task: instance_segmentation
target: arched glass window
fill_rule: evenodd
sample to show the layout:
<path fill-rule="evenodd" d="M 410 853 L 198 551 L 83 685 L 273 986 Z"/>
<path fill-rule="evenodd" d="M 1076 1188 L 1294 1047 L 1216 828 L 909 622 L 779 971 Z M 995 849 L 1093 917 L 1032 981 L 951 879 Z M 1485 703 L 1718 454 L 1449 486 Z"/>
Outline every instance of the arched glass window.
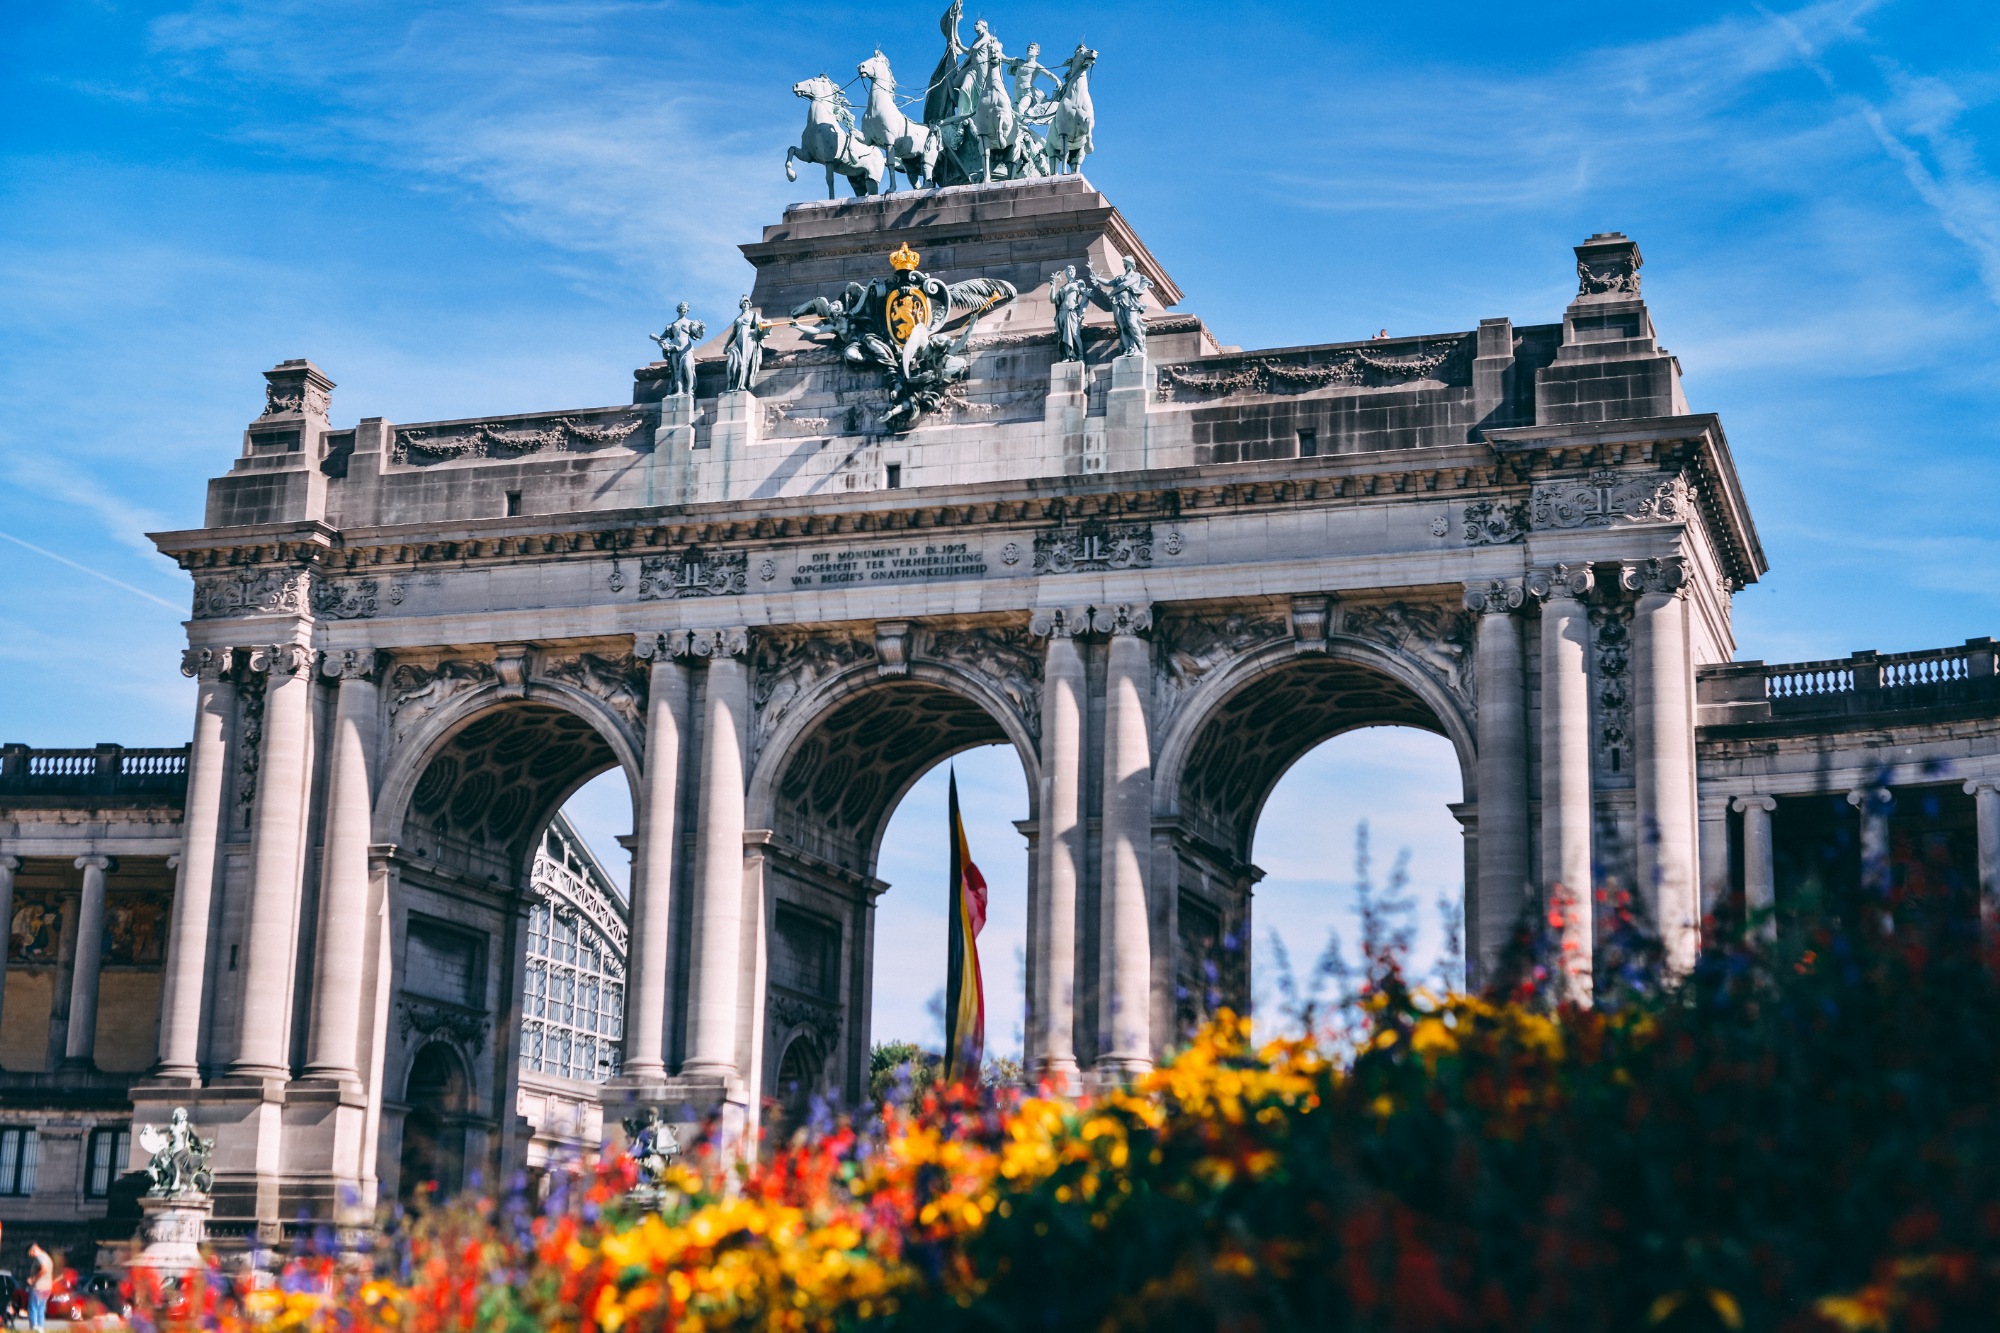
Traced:
<path fill-rule="evenodd" d="M 618 1073 L 625 993 L 628 919 L 625 900 L 569 821 L 558 813 L 544 837 L 532 871 L 521 1053 L 521 1072 L 592 1082 L 604 1082 Z"/>

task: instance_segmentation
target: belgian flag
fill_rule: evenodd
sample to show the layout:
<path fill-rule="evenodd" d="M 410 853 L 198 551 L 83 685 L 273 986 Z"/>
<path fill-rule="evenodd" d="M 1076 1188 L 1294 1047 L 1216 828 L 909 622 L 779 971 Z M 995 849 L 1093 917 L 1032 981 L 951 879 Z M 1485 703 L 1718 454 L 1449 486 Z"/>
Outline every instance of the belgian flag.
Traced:
<path fill-rule="evenodd" d="M 984 1012 L 983 983 L 976 941 L 987 915 L 987 885 L 971 858 L 961 818 L 954 769 L 950 775 L 949 796 L 950 877 L 949 939 L 946 996 L 946 1040 L 945 1075 L 947 1079 L 977 1080 L 983 1062 Z"/>

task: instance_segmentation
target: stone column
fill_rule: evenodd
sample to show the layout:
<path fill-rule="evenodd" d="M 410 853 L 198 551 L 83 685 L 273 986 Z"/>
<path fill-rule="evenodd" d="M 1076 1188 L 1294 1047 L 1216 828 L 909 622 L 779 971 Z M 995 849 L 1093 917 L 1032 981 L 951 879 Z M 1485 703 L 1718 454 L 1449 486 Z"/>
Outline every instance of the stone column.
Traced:
<path fill-rule="evenodd" d="M 1100 881 L 1100 1070 L 1119 1076 L 1143 1072 L 1152 1066 L 1150 1019 L 1151 950 L 1146 871 L 1151 848 L 1151 758 L 1148 719 L 1151 672 L 1150 646 L 1143 636 L 1151 627 L 1151 608 L 1142 604 L 1095 610 L 1094 628 L 1111 636 L 1105 686 Z"/>
<path fill-rule="evenodd" d="M 1038 611 L 1031 621 L 1031 632 L 1047 638 L 1042 715 L 1039 871 L 1038 989 L 1033 1007 L 1040 1038 L 1038 1066 L 1032 1073 L 1067 1087 L 1073 1083 L 1077 1070 L 1074 1033 L 1077 911 L 1085 850 L 1082 770 L 1086 689 L 1085 666 L 1074 635 L 1089 630 L 1089 615 L 1084 608 Z"/>
<path fill-rule="evenodd" d="M 680 833 L 677 820 L 682 754 L 689 686 L 684 656 L 688 636 L 684 632 L 639 634 L 634 653 L 651 664 L 645 756 L 639 796 L 622 1073 L 629 1082 L 657 1082 L 666 1078 L 665 1043 L 668 1000 L 671 903 Z"/>
<path fill-rule="evenodd" d="M 15 877 L 21 865 L 21 858 L 11 855 L 0 855 L 0 931 L 9 930 L 12 919 L 12 902 Z M 8 957 L 11 951 L 8 940 L 0 938 L 0 1020 L 4 1020 L 4 1004 L 6 985 Z"/>
<path fill-rule="evenodd" d="M 1893 793 L 1886 787 L 1863 787 L 1850 791 L 1847 800 L 1860 811 L 1860 829 L 1861 887 L 1886 900 L 1891 885 L 1889 816 L 1894 804 Z"/>
<path fill-rule="evenodd" d="M 1676 557 L 1626 565 L 1621 572 L 1622 587 L 1638 594 L 1632 625 L 1638 874 L 1641 888 L 1664 942 L 1667 965 L 1677 973 L 1692 969 L 1699 949 L 1701 912 L 1695 835 L 1694 788 L 1694 738 L 1691 720 L 1692 668 L 1688 654 L 1685 561 Z"/>
<path fill-rule="evenodd" d="M 1466 585 L 1465 605 L 1479 615 L 1475 658 L 1479 713 L 1477 727 L 1477 874 L 1473 886 L 1478 937 L 1468 941 L 1469 984 L 1475 987 L 1492 976 L 1527 900 L 1530 870 L 1526 695 L 1518 611 L 1525 599 L 1520 581 L 1495 581 Z"/>
<path fill-rule="evenodd" d="M 698 858 L 699 896 L 695 905 L 694 958 L 690 1012 L 691 1048 L 683 1072 L 697 1075 L 748 1076 L 737 1061 L 737 1015 L 742 967 L 742 924 L 744 911 L 745 733 L 750 714 L 747 630 L 696 631 L 691 642 L 694 654 L 707 660 L 702 744 Z"/>
<path fill-rule="evenodd" d="M 1963 788 L 1975 797 L 1977 840 L 1977 867 L 1982 933 L 1990 946 L 2000 934 L 2000 777 L 1982 777 L 1967 781 Z"/>
<path fill-rule="evenodd" d="M 77 856 L 74 864 L 84 872 L 78 915 L 65 1050 L 65 1063 L 86 1066 L 93 1064 L 106 911 L 106 875 L 113 865 L 112 859 L 102 855 Z"/>
<path fill-rule="evenodd" d="M 363 975 L 369 915 L 375 755 L 379 719 L 378 654 L 373 649 L 327 653 L 322 664 L 323 674 L 339 681 L 332 739 L 322 873 L 306 1072 L 309 1077 L 358 1083 Z"/>
<path fill-rule="evenodd" d="M 197 648 L 184 651 L 181 672 L 197 680 L 197 708 L 188 764 L 182 845 L 162 987 L 158 1058 L 154 1077 L 195 1082 L 199 1077 L 200 1043 L 212 904 L 224 833 L 224 794 L 229 772 L 226 736 L 237 706 L 237 691 L 230 673 L 233 653 L 225 648 Z"/>
<path fill-rule="evenodd" d="M 1544 600 L 1541 616 L 1541 873 L 1550 909 L 1559 915 L 1566 998 L 1585 1003 L 1591 998 L 1594 958 L 1592 844 L 1593 827 L 1588 656 L 1590 633 L 1584 597 L 1593 589 L 1593 575 L 1588 565 L 1560 565 L 1531 573 L 1527 589 Z"/>
<path fill-rule="evenodd" d="M 281 1079 L 289 1074 L 290 985 L 301 882 L 301 835 L 309 775 L 307 768 L 312 690 L 312 651 L 299 643 L 285 643 L 252 650 L 250 671 L 266 676 L 263 738 L 252 824 L 250 901 L 243 957 L 243 1008 L 229 1074 Z"/>
<path fill-rule="evenodd" d="M 1768 941 L 1776 939 L 1775 904 L 1775 879 L 1771 816 L 1776 806 L 1776 800 L 1766 794 L 1737 797 L 1731 807 L 1743 815 L 1743 875 L 1746 913 L 1751 917 L 1764 917 L 1754 927 L 1756 934 Z"/>

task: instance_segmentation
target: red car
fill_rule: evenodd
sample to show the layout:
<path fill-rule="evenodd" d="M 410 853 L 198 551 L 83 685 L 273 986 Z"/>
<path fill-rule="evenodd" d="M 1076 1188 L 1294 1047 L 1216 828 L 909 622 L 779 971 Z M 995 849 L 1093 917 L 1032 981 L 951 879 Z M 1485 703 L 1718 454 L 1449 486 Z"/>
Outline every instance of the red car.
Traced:
<path fill-rule="evenodd" d="M 109 1273 L 89 1273 L 81 1275 L 66 1270 L 58 1276 L 48 1302 L 47 1318 L 51 1320 L 90 1321 L 109 1316 L 122 1319 L 131 1311 L 129 1287 L 117 1276 Z"/>

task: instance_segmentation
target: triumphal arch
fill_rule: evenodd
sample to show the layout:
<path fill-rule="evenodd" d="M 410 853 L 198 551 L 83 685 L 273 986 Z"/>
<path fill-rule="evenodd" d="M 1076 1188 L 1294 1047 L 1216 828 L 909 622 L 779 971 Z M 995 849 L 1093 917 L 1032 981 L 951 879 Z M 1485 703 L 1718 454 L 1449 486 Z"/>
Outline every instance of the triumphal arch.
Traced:
<path fill-rule="evenodd" d="M 424 1097 L 425 1133 L 461 1135 L 464 1162 L 505 1173 L 519 1164 L 516 1112 L 527 859 L 565 796 L 600 771 L 623 769 L 637 801 L 622 1061 L 609 1098 L 744 1127 L 783 1078 L 850 1101 L 866 1087 L 876 854 L 890 811 L 923 770 L 967 746 L 1009 745 L 1027 777 L 1029 1068 L 1077 1084 L 1145 1069 L 1208 1004 L 1246 1002 L 1253 825 L 1277 778 L 1313 744 L 1345 730 L 1394 722 L 1445 735 L 1460 758 L 1471 969 L 1488 971 L 1524 909 L 1563 895 L 1570 989 L 1591 985 L 1590 885 L 1614 879 L 1636 890 L 1684 966 L 1698 949 L 1704 827 L 1696 793 L 1696 671 L 1731 659 L 1730 597 L 1765 568 L 1718 419 L 1690 409 L 1643 301 L 1639 247 L 1601 234 L 1548 261 L 1579 280 L 1561 321 L 1250 352 L 1220 343 L 1113 203 L 1075 173 L 796 205 L 743 249 L 757 276 L 734 320 L 668 329 L 625 404 L 508 417 L 341 425 L 331 380 L 307 360 L 280 363 L 199 528 L 156 536 L 195 581 L 185 670 L 199 682 L 155 1068 L 131 1093 L 139 1120 L 186 1103 L 217 1141 L 218 1218 L 340 1214 L 395 1192 L 406 1124 Z"/>

